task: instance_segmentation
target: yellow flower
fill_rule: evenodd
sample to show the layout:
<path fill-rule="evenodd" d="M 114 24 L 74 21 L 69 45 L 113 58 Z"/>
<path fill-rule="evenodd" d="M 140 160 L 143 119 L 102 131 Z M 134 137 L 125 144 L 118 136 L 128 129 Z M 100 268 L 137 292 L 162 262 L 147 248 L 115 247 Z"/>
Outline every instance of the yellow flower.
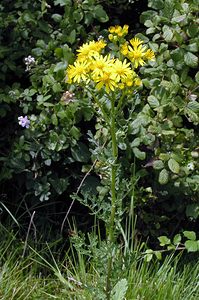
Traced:
<path fill-rule="evenodd" d="M 95 79 L 95 82 L 97 82 L 96 88 L 99 90 L 105 87 L 105 90 L 108 94 L 110 91 L 114 91 L 117 86 L 118 86 L 116 82 L 114 73 L 112 72 L 112 68 L 106 68 L 103 73 L 103 75 L 99 76 L 98 75 Z"/>
<path fill-rule="evenodd" d="M 118 85 L 119 89 L 123 90 L 125 88 L 125 84 L 123 83 L 119 83 Z"/>
<path fill-rule="evenodd" d="M 127 25 L 125 25 L 122 27 L 118 25 L 114 26 L 111 26 L 109 29 L 110 34 L 114 34 L 118 36 L 118 37 L 122 37 L 126 35 L 128 32 L 128 30 L 129 26 Z"/>
<path fill-rule="evenodd" d="M 103 39 L 101 39 L 97 41 L 96 44 L 96 50 L 98 53 L 103 49 L 104 49 L 106 45 L 107 45 Z"/>
<path fill-rule="evenodd" d="M 131 87 L 133 85 L 133 81 L 131 80 L 127 80 L 126 82 L 126 86 L 129 87 Z"/>
<path fill-rule="evenodd" d="M 123 79 L 131 75 L 132 73 L 132 69 L 130 67 L 130 63 L 127 63 L 126 60 L 126 58 L 123 62 L 118 59 L 116 59 L 113 66 L 113 69 L 116 76 L 116 79 L 118 82 Z"/>
<path fill-rule="evenodd" d="M 78 60 L 82 61 L 87 60 L 87 61 L 94 55 L 100 52 L 106 45 L 106 43 L 102 40 L 99 41 L 95 42 L 96 41 L 91 41 L 82 45 L 82 46 L 76 51 L 80 53 L 77 56 Z"/>
<path fill-rule="evenodd" d="M 89 69 L 89 64 L 86 62 L 81 62 L 77 61 L 73 64 L 75 65 L 70 65 L 68 66 L 67 75 L 67 80 L 69 83 L 74 82 L 80 83 L 80 81 L 84 81 L 88 82 L 89 81 L 88 74 L 87 76 Z"/>
<path fill-rule="evenodd" d="M 116 25 L 115 28 L 115 33 L 118 34 L 122 32 L 122 27 L 118 25 Z"/>
<path fill-rule="evenodd" d="M 128 49 L 128 43 L 127 42 L 125 43 L 121 46 L 120 52 L 125 56 L 127 55 L 129 50 Z"/>
<path fill-rule="evenodd" d="M 130 45 L 129 47 L 128 58 L 131 60 L 135 67 L 136 69 L 139 65 L 142 66 L 145 64 L 144 58 L 146 51 L 145 53 L 146 47 L 144 46 L 140 45 L 138 46 L 134 48 L 133 49 Z"/>
<path fill-rule="evenodd" d="M 150 60 L 154 60 L 155 59 L 155 55 L 153 51 L 150 49 L 148 49 L 145 54 L 144 57 L 145 59 Z"/>
<path fill-rule="evenodd" d="M 131 74 L 130 74 L 126 77 L 122 79 L 122 82 L 125 86 L 130 87 L 133 85 L 135 77 L 136 77 L 136 73 L 133 71 L 132 70 Z"/>
<path fill-rule="evenodd" d="M 108 31 L 111 33 L 115 33 L 115 28 L 116 27 L 112 26 L 110 27 L 109 27 Z"/>
<path fill-rule="evenodd" d="M 143 41 L 135 37 L 136 38 L 131 39 L 130 42 L 133 47 L 136 48 L 143 43 Z"/>
<path fill-rule="evenodd" d="M 90 68 L 92 72 L 92 76 L 95 77 L 99 75 L 102 76 L 105 69 L 113 66 L 114 60 L 110 58 L 110 55 L 103 56 L 98 54 L 99 55 L 95 55 L 91 61 Z"/>
<path fill-rule="evenodd" d="M 113 34 L 109 34 L 108 37 L 111 42 L 114 38 L 114 35 Z"/>
<path fill-rule="evenodd" d="M 141 86 L 142 84 L 142 82 L 140 78 L 138 76 L 136 79 L 135 77 L 134 84 L 136 86 Z"/>
<path fill-rule="evenodd" d="M 123 31 L 127 33 L 128 33 L 129 25 L 124 25 L 123 27 Z"/>

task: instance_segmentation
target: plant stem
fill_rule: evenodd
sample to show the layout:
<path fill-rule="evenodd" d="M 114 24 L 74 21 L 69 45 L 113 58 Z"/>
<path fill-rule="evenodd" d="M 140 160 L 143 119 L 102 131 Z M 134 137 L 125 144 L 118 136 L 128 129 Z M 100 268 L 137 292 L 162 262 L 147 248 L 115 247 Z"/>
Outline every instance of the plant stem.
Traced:
<path fill-rule="evenodd" d="M 116 138 L 115 119 L 115 112 L 114 99 L 111 99 L 111 129 L 112 149 L 112 157 L 113 161 L 111 167 L 111 210 L 109 234 L 108 238 L 111 243 L 114 242 L 114 225 L 115 221 L 116 203 L 116 178 L 117 164 L 118 150 Z"/>
<path fill-rule="evenodd" d="M 100 109 L 102 113 L 103 117 L 105 121 L 108 126 L 110 125 L 109 118 L 105 110 L 99 100 L 91 90 L 87 88 L 85 88 L 92 96 L 96 103 Z"/>
<path fill-rule="evenodd" d="M 116 203 L 116 178 L 117 166 L 118 150 L 116 138 L 115 117 L 116 119 L 115 112 L 115 99 L 111 97 L 111 121 L 110 128 L 111 132 L 112 148 L 112 157 L 113 161 L 111 167 L 111 211 L 109 224 L 108 237 L 108 242 L 111 247 L 114 242 L 115 234 L 115 223 Z M 112 264 L 112 259 L 113 257 L 111 252 L 109 259 L 108 260 L 108 264 L 106 288 L 107 300 L 111 299 L 110 298 L 111 286 L 110 276 L 111 278 Z"/>

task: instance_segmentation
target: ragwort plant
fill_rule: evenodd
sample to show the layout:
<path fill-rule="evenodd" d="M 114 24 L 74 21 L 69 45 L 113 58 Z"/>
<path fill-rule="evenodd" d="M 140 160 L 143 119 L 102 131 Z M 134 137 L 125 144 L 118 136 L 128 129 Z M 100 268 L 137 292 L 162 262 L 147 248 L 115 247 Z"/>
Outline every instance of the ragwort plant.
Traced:
<path fill-rule="evenodd" d="M 135 102 L 135 93 L 137 89 L 141 84 L 141 80 L 137 73 L 138 66 L 143 66 L 147 61 L 154 60 L 155 55 L 153 51 L 143 44 L 143 41 L 135 37 L 129 40 L 124 39 L 128 32 L 128 25 L 122 26 L 109 27 L 109 33 L 108 38 L 110 42 L 106 42 L 101 36 L 98 41 L 91 41 L 84 44 L 77 50 L 77 57 L 74 64 L 68 66 L 67 70 L 66 81 L 70 84 L 73 91 L 78 87 L 82 88 L 84 94 L 87 94 L 92 100 L 98 116 L 100 120 L 107 132 L 107 139 L 104 148 L 107 157 L 105 162 L 107 174 L 106 181 L 110 182 L 106 184 L 110 189 L 108 192 L 108 200 L 110 204 L 110 209 L 108 209 L 108 218 L 106 223 L 107 241 L 110 248 L 110 254 L 108 259 L 106 293 L 108 299 L 110 299 L 111 283 L 110 279 L 111 275 L 113 255 L 113 246 L 116 240 L 118 229 L 118 225 L 121 221 L 122 213 L 122 205 L 119 191 L 121 174 L 121 165 L 118 152 L 119 148 L 119 132 L 121 128 L 120 119 L 128 101 L 129 97 Z"/>

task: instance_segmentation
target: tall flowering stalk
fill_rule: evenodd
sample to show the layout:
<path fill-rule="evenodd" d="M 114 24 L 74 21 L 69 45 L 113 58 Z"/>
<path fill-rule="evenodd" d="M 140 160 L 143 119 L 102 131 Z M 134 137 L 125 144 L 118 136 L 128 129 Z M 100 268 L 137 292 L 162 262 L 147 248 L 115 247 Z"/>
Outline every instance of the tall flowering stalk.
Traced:
<path fill-rule="evenodd" d="M 117 125 L 117 120 L 119 116 L 121 101 L 125 101 L 125 95 L 137 89 L 142 83 L 136 71 L 139 66 L 143 66 L 148 60 L 154 60 L 154 54 L 152 50 L 147 48 L 143 41 L 135 37 L 129 41 L 124 38 L 128 33 L 128 24 L 122 27 L 117 25 L 109 28 L 109 42 L 106 42 L 102 39 L 95 41 L 91 41 L 84 44 L 77 50 L 77 58 L 73 65 L 69 65 L 67 71 L 67 82 L 73 84 L 81 84 L 92 96 L 101 112 L 110 134 L 112 146 L 112 156 L 110 168 L 111 178 L 111 189 L 110 193 L 111 199 L 111 208 L 109 220 L 107 224 L 107 240 L 109 245 L 113 245 L 115 241 L 115 220 L 117 209 L 117 200 L 116 180 L 118 165 L 118 142 L 116 137 Z M 112 267 L 112 261 L 113 255 L 111 254 L 108 260 L 107 280 L 106 289 L 107 299 L 110 299 L 111 284 L 110 280 Z M 110 108 L 108 112 L 104 109 L 102 99 L 102 93 L 106 95 L 110 102 Z"/>

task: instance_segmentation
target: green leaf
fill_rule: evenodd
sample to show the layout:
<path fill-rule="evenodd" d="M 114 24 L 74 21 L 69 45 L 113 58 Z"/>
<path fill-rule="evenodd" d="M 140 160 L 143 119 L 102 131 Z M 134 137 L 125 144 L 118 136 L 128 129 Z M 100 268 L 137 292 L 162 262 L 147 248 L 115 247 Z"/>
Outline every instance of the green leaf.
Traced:
<path fill-rule="evenodd" d="M 95 16 L 99 21 L 103 22 L 107 22 L 109 18 L 108 17 L 108 16 L 105 11 L 101 5 L 98 5 L 94 7 L 94 12 Z"/>
<path fill-rule="evenodd" d="M 187 34 L 191 37 L 193 38 L 194 37 L 198 35 L 198 24 L 195 23 L 197 22 L 190 24 L 187 29 Z"/>
<path fill-rule="evenodd" d="M 59 14 L 53 14 L 51 17 L 54 21 L 59 23 L 62 19 L 62 16 Z"/>
<path fill-rule="evenodd" d="M 159 170 L 164 168 L 164 162 L 163 164 L 162 160 L 155 160 L 153 163 L 153 168 Z"/>
<path fill-rule="evenodd" d="M 164 161 L 168 161 L 170 157 L 170 155 L 166 153 L 160 153 L 159 158 Z"/>
<path fill-rule="evenodd" d="M 194 125 L 198 125 L 199 121 L 199 117 L 198 113 L 196 113 L 193 111 L 187 108 L 185 110 L 185 114 L 189 115 L 188 116 L 188 119 L 191 120 L 191 123 L 192 121 Z"/>
<path fill-rule="evenodd" d="M 149 96 L 148 96 L 147 100 L 149 104 L 152 108 L 156 108 L 160 106 L 160 104 L 158 100 L 155 96 L 151 95 Z"/>
<path fill-rule="evenodd" d="M 157 43 L 151 42 L 149 40 L 148 46 L 149 44 L 149 48 L 151 48 L 154 52 L 158 52 L 159 46 Z"/>
<path fill-rule="evenodd" d="M 160 236 L 159 238 L 158 236 L 159 243 L 160 241 L 160 246 L 170 245 L 171 244 L 171 240 L 166 236 Z"/>
<path fill-rule="evenodd" d="M 190 240 L 195 241 L 196 239 L 196 233 L 193 231 L 185 231 L 184 230 L 183 235 Z"/>
<path fill-rule="evenodd" d="M 169 158 L 168 165 L 169 168 L 173 173 L 178 174 L 180 170 L 180 165 L 179 164 L 175 159 L 171 158 L 170 160 Z"/>
<path fill-rule="evenodd" d="M 149 262 L 151 261 L 153 257 L 153 253 L 149 254 L 147 254 L 146 257 L 146 261 Z"/>
<path fill-rule="evenodd" d="M 71 0 L 55 0 L 54 3 L 54 5 L 66 6 L 67 5 L 71 6 Z"/>
<path fill-rule="evenodd" d="M 78 24 L 81 20 L 82 20 L 84 16 L 83 12 L 79 9 L 77 11 L 76 9 L 73 13 L 73 17 Z"/>
<path fill-rule="evenodd" d="M 169 174 L 167 170 L 165 169 L 164 169 L 160 172 L 159 176 L 158 181 L 161 185 L 167 184 L 169 179 Z"/>
<path fill-rule="evenodd" d="M 192 110 L 193 111 L 197 113 L 198 111 L 199 113 L 199 103 L 196 101 L 190 101 L 187 106 L 187 108 Z"/>
<path fill-rule="evenodd" d="M 154 251 L 154 253 L 158 260 L 161 260 L 162 258 L 162 253 L 159 251 Z"/>
<path fill-rule="evenodd" d="M 71 152 L 74 159 L 79 162 L 83 162 L 87 163 L 89 161 L 90 157 L 90 153 L 86 145 L 80 142 L 79 141 L 78 145 L 72 148 L 71 147 Z"/>
<path fill-rule="evenodd" d="M 186 248 L 188 252 L 195 252 L 199 250 L 199 245 L 198 241 L 189 240 L 185 242 L 185 248 Z"/>
<path fill-rule="evenodd" d="M 51 119 L 53 125 L 57 126 L 58 124 L 58 119 L 56 115 L 57 114 L 52 114 Z"/>
<path fill-rule="evenodd" d="M 146 32 L 147 36 L 149 34 L 155 33 L 153 32 L 156 32 L 156 28 L 155 27 L 151 27 L 147 29 Z M 155 39 L 152 40 L 155 41 Z"/>
<path fill-rule="evenodd" d="M 145 256 L 145 260 L 148 262 L 150 262 L 152 260 L 154 253 L 155 252 L 151 249 L 148 249 L 144 252 Z"/>
<path fill-rule="evenodd" d="M 67 36 L 67 41 L 71 44 L 73 44 L 75 42 L 76 38 L 76 31 L 74 28 L 70 33 L 68 37 Z"/>
<path fill-rule="evenodd" d="M 195 41 L 194 43 L 189 44 L 186 48 L 187 51 L 194 52 L 198 52 L 198 45 Z"/>
<path fill-rule="evenodd" d="M 199 85 L 199 71 L 198 71 L 195 76 L 196 81 Z"/>
<path fill-rule="evenodd" d="M 142 151 L 141 151 L 136 147 L 133 148 L 133 152 L 135 156 L 135 157 L 141 160 L 144 160 L 146 157 L 146 153 Z"/>
<path fill-rule="evenodd" d="M 81 134 L 79 128 L 75 127 L 77 126 L 72 126 L 70 130 L 70 135 L 76 139 L 77 140 L 80 138 Z"/>
<path fill-rule="evenodd" d="M 86 25 L 90 25 L 92 23 L 93 19 L 93 13 L 90 11 L 86 11 L 85 14 L 84 18 L 84 22 Z"/>
<path fill-rule="evenodd" d="M 173 130 L 162 130 L 162 134 L 166 136 L 173 135 L 173 136 L 177 133 Z"/>
<path fill-rule="evenodd" d="M 178 23 L 179 23 L 185 20 L 186 18 L 186 14 L 182 14 L 184 15 L 180 15 L 172 18 L 171 21 L 171 22 Z"/>
<path fill-rule="evenodd" d="M 63 91 L 62 90 L 61 84 L 58 82 L 57 82 L 53 84 L 52 87 L 53 91 L 56 93 Z"/>
<path fill-rule="evenodd" d="M 33 49 L 32 50 L 32 54 L 36 57 L 42 56 L 43 52 L 43 49 L 42 49 L 38 47 Z"/>
<path fill-rule="evenodd" d="M 199 204 L 194 203 L 192 204 L 187 205 L 186 210 L 186 216 L 189 217 L 194 218 L 192 219 L 197 219 L 199 216 Z"/>
<path fill-rule="evenodd" d="M 91 175 L 87 176 L 81 187 L 81 194 L 84 195 L 88 194 L 94 196 L 94 195 L 96 196 L 99 190 L 98 189 L 100 185 L 100 183 L 99 179 L 93 176 L 89 176 Z M 101 191 L 99 193 L 101 196 Z M 108 189 L 107 194 L 109 191 Z"/>
<path fill-rule="evenodd" d="M 152 39 L 154 41 L 155 41 L 161 37 L 162 36 L 158 33 L 154 35 Z"/>
<path fill-rule="evenodd" d="M 65 62 L 60 62 L 56 64 L 54 68 L 54 72 L 57 72 L 61 70 L 65 70 L 67 66 L 67 63 Z"/>
<path fill-rule="evenodd" d="M 144 23 L 145 26 L 150 28 L 151 27 L 155 26 L 154 25 L 152 21 L 150 20 L 146 20 Z"/>
<path fill-rule="evenodd" d="M 172 74 L 171 77 L 171 81 L 175 84 L 179 84 L 180 80 L 178 75 L 176 74 Z"/>
<path fill-rule="evenodd" d="M 173 239 L 173 241 L 174 245 L 178 245 L 181 241 L 182 238 L 180 234 L 176 234 Z"/>
<path fill-rule="evenodd" d="M 177 248 L 175 246 L 171 244 L 172 245 L 168 245 L 167 248 L 167 250 L 172 251 L 170 250 L 175 250 Z"/>
<path fill-rule="evenodd" d="M 185 52 L 184 59 L 184 60 L 186 64 L 187 65 L 191 67 L 197 67 L 198 63 L 198 57 L 192 53 L 191 52 L 187 52 L 186 54 Z"/>
<path fill-rule="evenodd" d="M 178 44 L 182 44 L 183 42 L 183 35 L 176 31 L 174 31 L 174 35 L 176 40 Z"/>
<path fill-rule="evenodd" d="M 141 141 L 141 139 L 140 138 L 136 138 L 132 141 L 131 145 L 132 149 L 134 147 L 138 147 L 140 145 Z"/>
<path fill-rule="evenodd" d="M 148 2 L 148 6 L 158 10 L 161 9 L 165 8 L 164 7 L 164 2 L 166 1 L 160 0 L 149 0 Z"/>
<path fill-rule="evenodd" d="M 169 26 L 165 25 L 163 27 L 163 38 L 164 38 L 166 42 L 170 42 L 172 40 L 173 36 L 173 32 L 170 28 Z"/>
<path fill-rule="evenodd" d="M 163 12 L 162 12 L 164 17 L 168 18 L 170 20 L 172 18 L 175 6 L 175 2 L 172 0 L 166 0 L 164 6 Z"/>
<path fill-rule="evenodd" d="M 111 292 L 111 300 L 121 300 L 125 299 L 125 297 L 128 287 L 128 283 L 126 279 L 121 279 L 121 280 L 117 282 L 117 283 L 113 288 Z"/>
<path fill-rule="evenodd" d="M 69 178 L 58 178 L 56 179 L 51 181 L 51 183 L 56 192 L 60 195 L 66 190 L 69 184 L 68 179 Z"/>
<path fill-rule="evenodd" d="M 52 165 L 51 164 L 51 159 L 48 159 L 44 161 L 44 164 L 48 166 Z"/>
<path fill-rule="evenodd" d="M 178 61 L 182 61 L 184 57 L 184 53 L 185 53 L 184 49 L 180 48 L 178 48 L 176 49 L 171 51 L 170 53 L 171 57 L 174 61 L 176 64 Z"/>

